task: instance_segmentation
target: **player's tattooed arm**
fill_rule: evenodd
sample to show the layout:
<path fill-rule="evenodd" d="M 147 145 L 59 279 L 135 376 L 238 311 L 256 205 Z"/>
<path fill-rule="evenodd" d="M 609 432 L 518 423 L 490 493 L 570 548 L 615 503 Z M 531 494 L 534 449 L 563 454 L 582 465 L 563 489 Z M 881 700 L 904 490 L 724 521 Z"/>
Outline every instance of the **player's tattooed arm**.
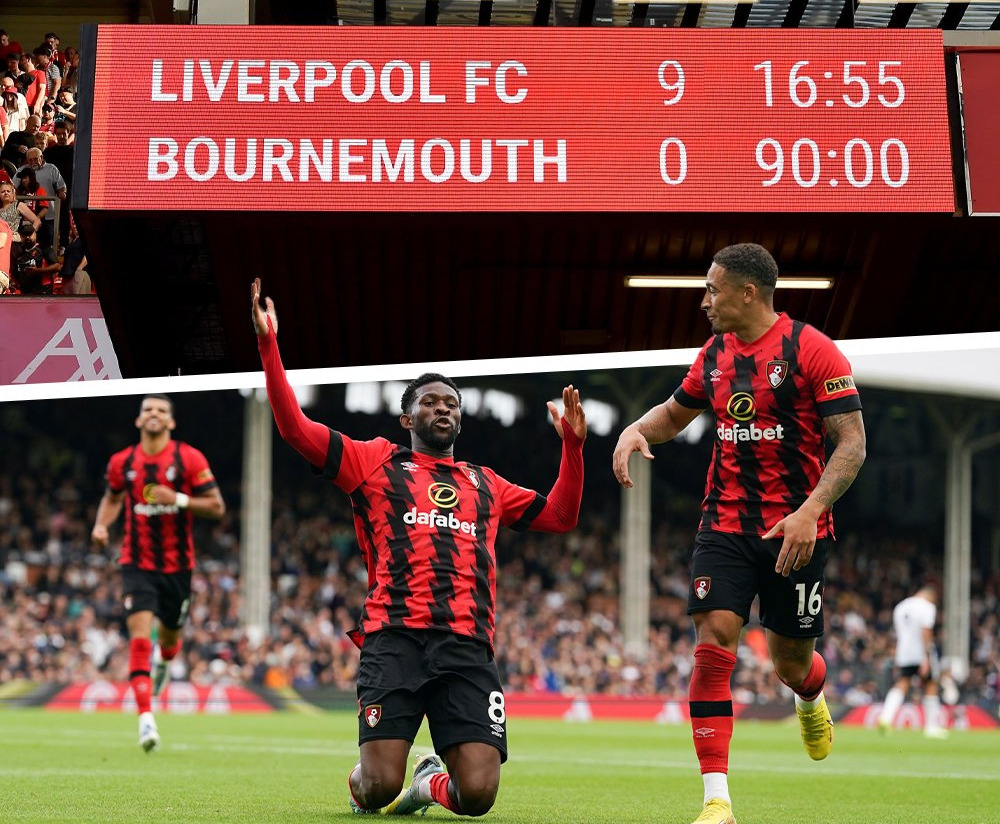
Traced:
<path fill-rule="evenodd" d="M 834 449 L 811 497 L 823 506 L 823 510 L 829 509 L 846 491 L 854 481 L 866 457 L 866 438 L 861 410 L 833 415 L 824 419 L 827 434 L 834 445 Z"/>

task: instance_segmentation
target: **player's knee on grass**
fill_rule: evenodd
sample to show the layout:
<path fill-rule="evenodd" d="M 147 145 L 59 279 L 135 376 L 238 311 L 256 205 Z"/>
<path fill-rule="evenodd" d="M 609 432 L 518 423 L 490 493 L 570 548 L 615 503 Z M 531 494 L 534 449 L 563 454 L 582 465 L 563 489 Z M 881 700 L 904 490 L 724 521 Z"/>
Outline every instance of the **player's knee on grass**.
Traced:
<path fill-rule="evenodd" d="M 495 801 L 498 789 L 498 783 L 484 777 L 464 778 L 461 783 L 456 782 L 456 791 L 458 803 L 464 815 L 473 816 L 481 816 L 488 812 L 492 807 Z"/>
<path fill-rule="evenodd" d="M 396 764 L 383 763 L 363 766 L 359 776 L 359 787 L 355 795 L 358 801 L 368 809 L 372 809 L 384 807 L 396 798 L 402 789 L 405 777 L 405 764 L 402 770 Z"/>

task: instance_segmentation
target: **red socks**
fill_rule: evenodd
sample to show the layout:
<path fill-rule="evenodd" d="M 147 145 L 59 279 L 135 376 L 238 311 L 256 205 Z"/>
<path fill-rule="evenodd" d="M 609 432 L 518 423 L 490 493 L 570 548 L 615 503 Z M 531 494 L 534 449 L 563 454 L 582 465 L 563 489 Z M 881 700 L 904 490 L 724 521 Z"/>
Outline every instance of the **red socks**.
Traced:
<path fill-rule="evenodd" d="M 815 700 L 824 687 L 826 674 L 826 666 L 825 661 L 819 653 L 814 650 L 811 667 L 805 678 L 800 686 L 793 691 L 803 699 L 808 701 Z"/>
<path fill-rule="evenodd" d="M 728 774 L 728 757 L 733 728 L 733 709 L 730 682 L 737 658 L 735 654 L 717 646 L 699 643 L 694 652 L 695 661 L 689 687 L 689 708 L 695 748 L 702 773 L 716 772 Z"/>
<path fill-rule="evenodd" d="M 455 800 L 449 791 L 450 776 L 446 773 L 440 773 L 431 776 L 430 781 L 430 790 L 432 799 L 439 804 L 450 811 L 458 815 L 463 815 Z"/>
<path fill-rule="evenodd" d="M 152 694 L 150 674 L 150 663 L 152 648 L 151 640 L 144 638 L 131 638 L 129 645 L 129 679 L 134 693 L 137 706 L 137 710 L 140 714 L 151 711 L 151 698 Z"/>
<path fill-rule="evenodd" d="M 175 658 L 182 646 L 182 640 L 178 639 L 172 647 L 165 647 L 161 642 L 160 647 L 161 656 L 164 661 L 169 661 Z"/>

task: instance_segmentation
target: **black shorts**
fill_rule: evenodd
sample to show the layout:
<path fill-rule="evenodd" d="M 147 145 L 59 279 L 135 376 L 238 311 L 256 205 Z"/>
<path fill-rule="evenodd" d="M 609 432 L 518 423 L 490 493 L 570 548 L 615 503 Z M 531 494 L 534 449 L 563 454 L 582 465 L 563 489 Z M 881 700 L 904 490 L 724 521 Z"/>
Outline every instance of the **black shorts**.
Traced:
<path fill-rule="evenodd" d="M 755 596 L 759 596 L 760 623 L 766 628 L 786 637 L 819 637 L 824 633 L 823 593 L 825 564 L 832 539 L 818 539 L 809 564 L 785 578 L 774 570 L 783 538 L 763 540 L 755 536 L 703 530 L 697 533 L 692 561 L 692 578 L 687 613 L 712 610 L 728 610 L 741 615 L 745 624 L 749 621 L 751 605 Z"/>
<path fill-rule="evenodd" d="M 940 675 L 940 666 L 936 656 L 932 656 L 931 663 L 927 676 L 920 676 L 920 670 L 921 664 L 907 665 L 898 665 L 899 677 L 911 679 L 915 677 L 919 677 L 924 685 L 939 679 Z"/>
<path fill-rule="evenodd" d="M 164 626 L 173 629 L 180 629 L 186 620 L 190 603 L 191 571 L 181 571 L 174 573 L 164 573 L 145 570 L 129 565 L 121 567 L 123 587 L 123 600 L 126 616 L 143 611 L 152 611 Z"/>
<path fill-rule="evenodd" d="M 384 629 L 366 636 L 362 647 L 357 682 L 359 709 L 359 744 L 376 739 L 402 739 L 413 743 L 425 715 L 436 752 L 441 753 L 458 744 L 472 742 L 487 743 L 499 749 L 502 763 L 507 759 L 506 717 L 503 692 L 493 654 L 484 642 L 446 631 Z"/>

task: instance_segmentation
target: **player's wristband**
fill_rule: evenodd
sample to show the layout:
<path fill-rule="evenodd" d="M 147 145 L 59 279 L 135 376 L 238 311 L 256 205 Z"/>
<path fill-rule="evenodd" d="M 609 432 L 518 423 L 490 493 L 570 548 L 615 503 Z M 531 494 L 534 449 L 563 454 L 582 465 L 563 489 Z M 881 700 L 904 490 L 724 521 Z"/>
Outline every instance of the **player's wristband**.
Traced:
<path fill-rule="evenodd" d="M 176 498 L 175 503 L 177 507 L 181 509 L 185 509 L 189 507 L 190 501 L 190 496 L 186 494 L 181 492 L 176 492 Z"/>

